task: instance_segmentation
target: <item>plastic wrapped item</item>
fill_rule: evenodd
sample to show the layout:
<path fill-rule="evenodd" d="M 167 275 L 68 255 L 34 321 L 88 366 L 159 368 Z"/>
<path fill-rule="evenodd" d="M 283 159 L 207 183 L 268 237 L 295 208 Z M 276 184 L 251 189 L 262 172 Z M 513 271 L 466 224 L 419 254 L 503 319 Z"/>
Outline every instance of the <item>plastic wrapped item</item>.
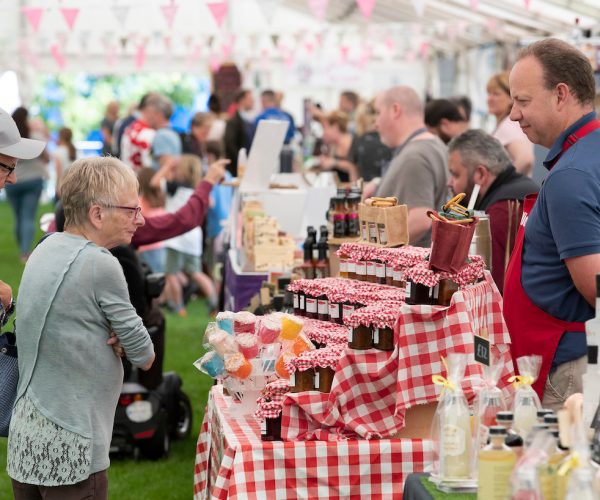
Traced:
<path fill-rule="evenodd" d="M 433 376 L 434 383 L 443 387 L 443 389 L 433 421 L 432 437 L 434 441 L 434 445 L 439 451 L 439 461 L 438 474 L 442 482 L 461 480 L 468 480 L 473 477 L 472 442 L 470 414 L 466 399 L 462 390 L 461 384 L 467 361 L 467 355 L 463 353 L 449 353 L 447 359 L 447 379 L 438 374 Z"/>
<path fill-rule="evenodd" d="M 496 417 L 498 413 L 506 410 L 506 404 L 502 392 L 497 386 L 503 367 L 501 360 L 496 358 L 492 358 L 490 366 L 483 366 L 483 384 L 475 399 L 473 413 L 475 418 L 476 430 L 476 449 L 480 450 L 487 445 L 490 426 L 496 425 Z"/>
<path fill-rule="evenodd" d="M 508 380 L 514 383 L 516 389 L 513 406 L 514 422 L 515 429 L 520 435 L 525 436 L 530 432 L 534 424 L 537 420 L 537 411 L 542 407 L 539 398 L 533 389 L 532 385 L 538 377 L 542 362 L 542 357 L 538 355 L 531 356 L 524 356 L 517 359 L 517 364 L 520 375 L 513 376 Z"/>
<path fill-rule="evenodd" d="M 258 333 L 260 340 L 263 345 L 267 344 L 271 344 L 276 341 L 280 334 L 281 330 L 281 321 L 275 320 L 277 319 L 267 317 L 260 320 L 259 332 Z"/>
<path fill-rule="evenodd" d="M 255 333 L 255 328 L 257 319 L 255 315 L 247 311 L 242 311 L 234 314 L 234 334 L 251 333 Z"/>
<path fill-rule="evenodd" d="M 197 369 L 213 378 L 216 378 L 222 375 L 225 371 L 224 360 L 214 351 L 210 351 L 205 354 L 201 358 L 194 362 L 194 365 Z"/>
<path fill-rule="evenodd" d="M 544 430 L 539 432 L 534 436 L 531 444 L 525 451 L 514 467 L 511 477 L 512 497 L 513 500 L 542 500 L 542 496 L 539 483 L 538 472 L 538 467 L 542 464 L 546 463 L 550 454 L 555 447 L 555 439 L 546 431 Z"/>
<path fill-rule="evenodd" d="M 231 335 L 235 334 L 234 333 L 234 319 L 235 313 L 228 311 L 219 312 L 216 317 L 217 324 L 219 328 L 225 331 Z"/>
<path fill-rule="evenodd" d="M 234 339 L 235 338 L 223 330 L 217 329 L 213 329 L 208 335 L 208 343 L 220 356 L 224 358 L 228 355 L 234 354 L 238 352 L 238 345 Z"/>
<path fill-rule="evenodd" d="M 260 361 L 263 374 L 268 375 L 272 375 L 275 371 L 275 365 L 281 351 L 281 344 L 277 343 L 263 345 L 260 349 L 258 357 Z"/>
<path fill-rule="evenodd" d="M 285 365 L 288 361 L 295 357 L 292 353 L 285 351 L 280 354 L 275 364 L 275 371 L 280 378 L 289 379 L 291 374 L 286 370 Z"/>
<path fill-rule="evenodd" d="M 300 334 L 294 341 L 292 345 L 292 351 L 297 357 L 302 353 L 307 351 L 314 350 L 315 348 L 311 341 L 303 334 Z"/>
<path fill-rule="evenodd" d="M 295 317 L 291 315 L 285 315 L 281 317 L 281 325 L 280 340 L 295 340 L 302 330 L 304 323 L 300 318 Z"/>
<path fill-rule="evenodd" d="M 205 331 L 204 332 L 202 344 L 205 349 L 212 349 L 212 345 L 210 343 L 210 338 L 213 334 L 219 330 L 219 328 L 216 322 L 209 322 L 206 327 Z"/>
<path fill-rule="evenodd" d="M 258 338 L 255 334 L 249 333 L 240 334 L 235 337 L 239 348 L 239 352 L 243 354 L 247 360 L 253 359 L 257 357 L 259 353 L 259 345 Z"/>
<path fill-rule="evenodd" d="M 230 375 L 241 380 L 248 378 L 252 372 L 252 364 L 245 358 L 243 354 L 239 353 L 225 355 L 224 364 L 225 368 Z"/>

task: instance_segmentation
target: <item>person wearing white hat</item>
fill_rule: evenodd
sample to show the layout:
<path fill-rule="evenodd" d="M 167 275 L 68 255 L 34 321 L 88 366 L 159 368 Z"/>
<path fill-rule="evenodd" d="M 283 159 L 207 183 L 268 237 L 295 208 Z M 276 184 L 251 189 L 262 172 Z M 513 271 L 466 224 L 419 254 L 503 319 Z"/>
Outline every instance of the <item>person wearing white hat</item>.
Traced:
<path fill-rule="evenodd" d="M 39 156 L 45 147 L 45 143 L 37 140 L 22 138 L 19 132 L 15 122 L 7 112 L 0 108 L 0 190 L 4 188 L 6 184 L 13 184 L 17 182 L 15 171 L 18 159 L 30 159 Z M 11 287 L 0 279 L 0 325 L 4 325 L 13 308 L 12 291 Z"/>

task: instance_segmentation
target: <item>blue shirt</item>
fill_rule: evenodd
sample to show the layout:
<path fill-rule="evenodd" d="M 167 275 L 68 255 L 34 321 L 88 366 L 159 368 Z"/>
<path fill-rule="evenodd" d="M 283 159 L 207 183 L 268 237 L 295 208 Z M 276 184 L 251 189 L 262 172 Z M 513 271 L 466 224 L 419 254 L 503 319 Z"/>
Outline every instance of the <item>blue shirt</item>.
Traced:
<path fill-rule="evenodd" d="M 594 316 L 594 309 L 576 289 L 564 260 L 570 258 L 600 253 L 600 130 L 596 130 L 579 140 L 564 153 L 552 168 L 552 163 L 558 156 L 567 137 L 578 129 L 596 118 L 596 114 L 591 112 L 580 119 L 562 133 L 550 150 L 543 165 L 550 170 L 526 225 L 522 262 L 522 285 L 526 293 L 536 306 L 558 319 L 571 322 L 584 322 Z M 585 332 L 569 332 L 561 337 L 553 362 L 553 367 L 586 355 L 587 351 Z"/>
<path fill-rule="evenodd" d="M 160 167 L 160 156 L 167 155 L 177 156 L 182 154 L 182 143 L 179 134 L 172 129 L 167 127 L 158 129 L 152 143 L 152 160 L 153 164 L 152 166 L 154 170 L 158 170 Z"/>
<path fill-rule="evenodd" d="M 289 124 L 289 126 L 284 140 L 285 144 L 289 144 L 294 136 L 295 130 L 295 126 L 293 118 L 290 114 L 280 109 L 272 107 L 274 108 L 265 108 L 256 118 L 254 124 L 253 137 L 258 126 L 259 121 L 264 120 L 274 120 L 287 121 Z"/>

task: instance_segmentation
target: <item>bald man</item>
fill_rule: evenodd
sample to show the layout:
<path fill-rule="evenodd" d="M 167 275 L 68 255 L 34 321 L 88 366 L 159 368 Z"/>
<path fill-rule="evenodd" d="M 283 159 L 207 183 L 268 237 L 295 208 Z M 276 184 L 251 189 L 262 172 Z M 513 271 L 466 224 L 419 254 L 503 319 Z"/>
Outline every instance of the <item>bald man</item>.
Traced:
<path fill-rule="evenodd" d="M 431 221 L 427 215 L 428 210 L 438 209 L 446 200 L 448 195 L 447 182 L 447 149 L 441 139 L 429 132 L 424 122 L 424 111 L 422 101 L 413 89 L 403 86 L 398 86 L 385 91 L 377 97 L 375 103 L 376 117 L 376 125 L 383 143 L 394 150 L 391 162 L 383 177 L 379 181 L 376 196 L 396 196 L 401 204 L 406 204 L 409 210 L 408 217 L 409 240 L 411 245 L 427 247 L 431 245 Z"/>

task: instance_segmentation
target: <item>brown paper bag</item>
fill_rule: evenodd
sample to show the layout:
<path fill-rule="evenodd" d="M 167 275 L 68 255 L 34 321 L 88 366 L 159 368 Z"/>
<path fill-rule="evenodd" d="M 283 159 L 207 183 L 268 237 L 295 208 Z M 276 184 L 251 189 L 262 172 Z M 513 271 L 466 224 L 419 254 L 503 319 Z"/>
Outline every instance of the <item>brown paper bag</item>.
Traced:
<path fill-rule="evenodd" d="M 359 206 L 359 217 L 362 231 L 363 222 L 367 224 L 367 232 L 369 239 L 364 243 L 369 243 L 377 246 L 394 247 L 408 244 L 409 240 L 408 235 L 408 210 L 406 205 L 399 205 L 391 207 L 375 207 L 366 205 L 362 203 Z"/>
<path fill-rule="evenodd" d="M 467 225 L 461 224 L 451 224 L 438 220 L 432 220 L 432 244 L 430 258 L 430 268 L 439 271 L 444 271 L 452 273 L 458 273 L 467 263 L 468 253 L 475 229 L 479 219 L 474 217 L 474 221 Z"/>

